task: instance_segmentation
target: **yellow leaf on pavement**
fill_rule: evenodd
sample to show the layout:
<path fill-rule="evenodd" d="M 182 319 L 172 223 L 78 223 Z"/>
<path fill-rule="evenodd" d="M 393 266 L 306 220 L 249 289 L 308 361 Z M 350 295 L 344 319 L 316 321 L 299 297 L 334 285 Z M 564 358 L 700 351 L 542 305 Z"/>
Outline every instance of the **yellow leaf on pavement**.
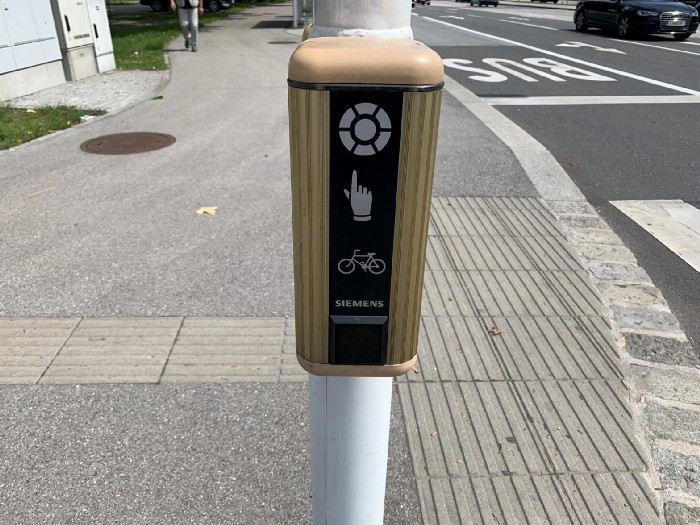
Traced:
<path fill-rule="evenodd" d="M 215 215 L 218 208 L 217 206 L 212 206 L 208 207 L 203 207 L 197 210 L 196 214 L 200 215 L 207 214 L 211 215 Z"/>

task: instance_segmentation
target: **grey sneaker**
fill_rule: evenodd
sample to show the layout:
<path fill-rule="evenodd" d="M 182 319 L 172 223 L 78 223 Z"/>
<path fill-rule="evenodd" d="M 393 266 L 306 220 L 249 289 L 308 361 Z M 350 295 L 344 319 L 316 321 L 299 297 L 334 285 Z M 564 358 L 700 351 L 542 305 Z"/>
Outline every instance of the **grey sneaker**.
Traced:
<path fill-rule="evenodd" d="M 192 52 L 197 52 L 198 50 L 197 46 L 196 44 L 192 44 L 191 49 Z"/>
<path fill-rule="evenodd" d="M 185 39 L 185 47 L 186 49 L 190 48 L 190 41 L 189 39 Z"/>

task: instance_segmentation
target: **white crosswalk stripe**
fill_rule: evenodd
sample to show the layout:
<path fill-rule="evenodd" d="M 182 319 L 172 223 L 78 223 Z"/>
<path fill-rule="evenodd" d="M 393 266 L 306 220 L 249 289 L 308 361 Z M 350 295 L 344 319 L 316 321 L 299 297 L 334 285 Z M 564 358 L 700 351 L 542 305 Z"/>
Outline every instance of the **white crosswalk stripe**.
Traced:
<path fill-rule="evenodd" d="M 629 201 L 611 201 L 611 204 L 617 208 L 671 250 L 693 268 L 700 273 L 700 210 L 680 200 L 661 200 L 639 201 L 631 200 Z"/>

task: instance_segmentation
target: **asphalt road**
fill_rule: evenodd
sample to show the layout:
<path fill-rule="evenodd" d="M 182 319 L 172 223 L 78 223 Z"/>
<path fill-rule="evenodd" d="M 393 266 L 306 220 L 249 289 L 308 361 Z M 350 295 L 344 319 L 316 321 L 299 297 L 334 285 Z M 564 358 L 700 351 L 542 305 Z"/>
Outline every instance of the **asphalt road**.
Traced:
<path fill-rule="evenodd" d="M 688 100 L 700 94 L 700 76 L 696 73 L 700 54 L 700 37 L 696 35 L 681 43 L 668 36 L 644 36 L 624 41 L 596 29 L 582 34 L 574 30 L 572 10 L 508 5 L 482 8 L 439 0 L 428 7 L 415 7 L 413 21 L 415 38 L 433 46 L 446 62 L 446 73 L 486 100 L 548 148 L 586 197 L 630 249 L 668 301 L 687 335 L 700 347 L 700 274 L 655 238 L 612 205 L 610 201 L 637 201 L 680 200 L 695 208 L 700 208 L 700 187 L 697 183 L 700 164 L 696 151 L 700 128 L 697 99 Z"/>

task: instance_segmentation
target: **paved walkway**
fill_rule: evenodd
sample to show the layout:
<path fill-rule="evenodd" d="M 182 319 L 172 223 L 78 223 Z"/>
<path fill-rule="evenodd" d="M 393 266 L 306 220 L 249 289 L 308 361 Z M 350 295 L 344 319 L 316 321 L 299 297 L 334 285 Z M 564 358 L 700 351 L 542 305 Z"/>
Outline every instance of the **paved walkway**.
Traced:
<path fill-rule="evenodd" d="M 438 195 L 433 199 L 417 368 L 397 381 L 387 491 L 386 524 L 495 523 L 694 523 L 700 521 L 700 456 L 697 359 L 661 297 L 630 254 L 583 199 L 547 151 L 461 87 L 448 80 L 445 102 L 451 108 L 442 125 L 477 116 L 471 132 L 487 138 L 501 157 L 514 156 L 532 185 L 531 196 Z M 0 318 L 0 390 L 0 417 L 11 423 L 0 430 L 0 487 L 7 496 L 0 503 L 0 523 L 303 523 L 309 520 L 305 373 L 296 365 L 292 316 L 108 316 L 29 316 Z M 294 38 L 274 25 L 290 11 L 287 5 L 220 22 L 197 58 L 217 64 L 229 50 L 223 36 L 237 31 L 241 42 L 230 69 L 238 73 L 271 42 Z M 122 106 L 150 98 L 157 80 L 148 77 Z M 285 124 L 276 107 L 260 106 L 260 117 Z M 181 69 L 168 86 L 172 92 L 186 87 L 188 79 Z M 19 147 L 7 160 L 25 165 L 31 161 Z M 283 87 L 283 79 L 267 76 L 259 84 Z M 123 78 L 119 73 L 98 77 L 101 82 Z M 74 86 L 88 100 L 93 90 Z M 445 150 L 438 164 L 449 167 Z M 262 156 L 251 148 L 247 157 Z M 493 143 L 492 132 L 504 139 Z"/>

